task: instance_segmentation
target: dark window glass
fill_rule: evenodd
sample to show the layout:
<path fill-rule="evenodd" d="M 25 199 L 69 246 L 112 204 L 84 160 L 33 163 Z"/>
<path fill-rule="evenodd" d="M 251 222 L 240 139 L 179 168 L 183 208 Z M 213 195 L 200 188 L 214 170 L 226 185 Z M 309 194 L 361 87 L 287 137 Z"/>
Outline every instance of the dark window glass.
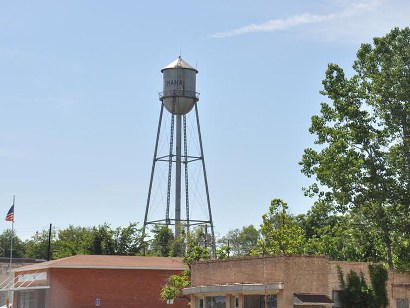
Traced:
<path fill-rule="evenodd" d="M 30 308 L 34 307 L 34 291 L 32 290 L 28 291 L 19 291 L 18 294 L 18 308 Z"/>
<path fill-rule="evenodd" d="M 247 308 L 265 308 L 265 296 L 263 295 L 248 295 L 244 297 L 244 307 Z M 266 295 L 266 299 L 267 305 L 268 308 L 277 308 L 277 299 L 276 295 Z"/>
<path fill-rule="evenodd" d="M 407 299 L 397 299 L 396 304 L 397 308 L 409 308 L 409 300 Z"/>
<path fill-rule="evenodd" d="M 213 297 L 206 297 L 205 300 L 205 308 L 226 308 L 226 303 L 225 296 L 215 296 Z"/>

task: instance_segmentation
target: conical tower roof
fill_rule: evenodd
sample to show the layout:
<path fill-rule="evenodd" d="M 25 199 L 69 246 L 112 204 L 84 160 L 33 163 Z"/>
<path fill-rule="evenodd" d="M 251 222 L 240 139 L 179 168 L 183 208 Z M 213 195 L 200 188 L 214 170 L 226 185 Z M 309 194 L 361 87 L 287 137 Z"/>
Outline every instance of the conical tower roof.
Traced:
<path fill-rule="evenodd" d="M 163 68 L 161 71 L 162 72 L 167 69 L 181 68 L 186 69 L 190 69 L 196 71 L 198 74 L 198 70 L 193 67 L 181 58 L 181 56 L 179 56 L 176 60 L 172 62 Z"/>

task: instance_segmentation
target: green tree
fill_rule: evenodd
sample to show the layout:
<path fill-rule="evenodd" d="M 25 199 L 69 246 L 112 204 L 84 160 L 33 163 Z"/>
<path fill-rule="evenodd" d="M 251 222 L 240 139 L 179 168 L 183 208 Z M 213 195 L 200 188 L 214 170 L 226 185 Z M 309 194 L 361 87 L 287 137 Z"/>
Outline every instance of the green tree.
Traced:
<path fill-rule="evenodd" d="M 174 300 L 182 294 L 182 289 L 187 287 L 190 286 L 190 271 L 186 270 L 182 275 L 172 275 L 168 277 L 167 282 L 163 287 L 160 294 L 161 298 L 165 301 L 172 300 Z"/>
<path fill-rule="evenodd" d="M 189 233 L 187 236 L 187 241 L 190 245 L 194 245 L 204 247 L 211 247 L 212 239 L 211 234 L 208 233 L 208 227 L 204 225 L 199 225 L 192 228 L 190 228 Z"/>
<path fill-rule="evenodd" d="M 49 234 L 49 230 L 43 230 L 36 233 L 28 240 L 24 242 L 25 250 L 25 256 L 28 258 L 42 259 L 47 260 L 48 256 Z M 54 246 L 56 239 L 56 231 L 54 227 L 51 231 L 51 237 L 50 241 L 51 245 L 50 250 L 51 248 L 51 253 L 50 257 L 52 257 Z"/>
<path fill-rule="evenodd" d="M 0 233 L 0 255 L 4 257 L 9 258 L 10 257 L 11 241 L 12 239 L 12 246 L 13 252 L 12 254 L 13 258 L 21 258 L 25 256 L 25 245 L 17 235 L 15 231 L 10 229 L 5 229 L 1 235 Z"/>
<path fill-rule="evenodd" d="M 365 280 L 364 274 L 361 271 L 359 275 L 352 270 L 348 273 L 345 281 L 344 275 L 340 267 L 338 265 L 338 275 L 341 288 L 340 296 L 340 300 L 344 308 L 353 308 L 357 307 L 370 308 L 387 308 L 389 301 L 388 302 L 387 286 L 388 274 L 386 268 L 380 264 L 369 264 L 369 273 L 372 287 L 369 287 Z"/>
<path fill-rule="evenodd" d="M 193 247 L 199 247 L 205 251 L 208 251 L 212 249 L 212 240 L 211 236 L 207 231 L 207 226 L 199 225 L 189 228 L 180 224 L 180 229 L 178 237 L 174 238 L 170 244 L 170 256 L 174 257 L 176 256 L 185 257 Z"/>
<path fill-rule="evenodd" d="M 149 247 L 150 251 L 150 255 L 151 254 L 164 257 L 169 256 L 170 252 L 171 243 L 174 239 L 174 235 L 171 229 L 167 226 L 163 226 L 155 225 L 154 227 L 151 231 L 153 235 L 153 239 L 150 243 Z"/>
<path fill-rule="evenodd" d="M 90 246 L 88 250 L 90 254 L 101 255 L 114 255 L 115 253 L 114 233 L 109 224 L 105 223 L 102 225 L 100 225 L 91 229 L 91 242 Z"/>
<path fill-rule="evenodd" d="M 352 211 L 343 215 L 337 213 L 330 202 L 318 200 L 306 214 L 301 214 L 296 217 L 297 222 L 303 229 L 305 234 L 307 250 L 308 254 L 316 254 L 325 255 L 334 260 L 359 261 L 367 261 L 378 262 L 384 260 L 385 257 L 382 243 L 378 234 L 374 232 L 375 228 L 370 228 L 360 213 Z"/>
<path fill-rule="evenodd" d="M 209 248 L 196 245 L 193 243 L 189 243 L 188 246 L 187 250 L 184 256 L 183 257 L 183 263 L 189 266 L 190 269 L 191 265 L 191 264 L 197 261 L 202 260 L 206 260 L 211 258 L 211 256 Z"/>
<path fill-rule="evenodd" d="M 368 228 L 373 228 L 383 242 L 387 262 L 390 268 L 394 268 L 395 254 L 401 250 L 401 243 L 408 243 L 410 228 L 408 218 L 404 224 L 402 217 L 408 217 L 410 205 L 410 28 L 401 29 L 395 28 L 386 36 L 374 39 L 373 44 L 362 44 L 357 53 L 357 59 L 353 64 L 354 73 L 351 78 L 347 78 L 342 68 L 335 64 L 329 64 L 323 84 L 324 88 L 321 93 L 329 99 L 330 103 L 322 102 L 320 114 L 313 116 L 310 132 L 318 137 L 315 142 L 319 146 L 319 150 L 309 148 L 305 150 L 301 163 L 303 173 L 309 177 L 315 176 L 317 181 L 305 192 L 333 203 L 336 209 L 343 213 L 351 209 L 358 209 L 368 224 Z"/>
<path fill-rule="evenodd" d="M 138 227 L 137 223 L 131 223 L 126 227 L 117 227 L 116 229 L 112 229 L 110 225 L 106 223 L 95 227 L 88 227 L 72 226 L 58 231 L 57 239 L 54 244 L 53 255 L 54 258 L 60 258 L 80 254 L 113 255 L 137 255 L 142 253 L 144 242 L 142 229 Z"/>
<path fill-rule="evenodd" d="M 199 225 L 188 229 L 187 227 L 181 224 L 179 227 L 178 237 L 175 237 L 173 231 L 167 226 L 155 225 L 150 232 L 152 234 L 152 238 L 149 242 L 149 247 L 148 254 L 151 255 L 176 257 L 177 256 L 184 257 L 189 246 L 199 246 L 207 249 L 211 247 L 212 240 L 210 234 L 208 234 L 206 226 Z"/>
<path fill-rule="evenodd" d="M 129 255 L 129 256 L 142 254 L 143 247 L 144 243 L 142 228 L 138 228 L 138 223 L 129 223 L 128 227 L 118 227 L 113 231 L 114 253 L 116 255 Z"/>
<path fill-rule="evenodd" d="M 196 261 L 210 259 L 211 255 L 209 249 L 209 248 L 199 246 L 192 242 L 188 242 L 187 250 L 183 258 L 183 263 L 187 265 L 190 268 L 186 270 L 180 275 L 172 275 L 168 278 L 166 283 L 161 290 L 160 297 L 165 301 L 170 300 L 174 300 L 182 294 L 182 289 L 190 286 L 191 282 L 191 264 Z"/>
<path fill-rule="evenodd" d="M 226 260 L 230 258 L 230 247 L 227 245 L 221 245 L 223 246 L 219 246 L 216 250 L 216 259 L 222 260 Z"/>
<path fill-rule="evenodd" d="M 369 264 L 369 272 L 372 285 L 374 292 L 374 300 L 376 308 L 387 308 L 389 303 L 387 289 L 388 273 L 385 267 L 381 264 Z"/>
<path fill-rule="evenodd" d="M 262 237 L 258 243 L 258 247 L 256 253 L 261 254 L 303 254 L 305 251 L 305 239 L 303 229 L 299 226 L 294 217 L 287 212 L 288 208 L 287 203 L 279 199 L 275 199 L 271 201 L 268 213 L 264 214 L 262 217 L 263 222 L 261 226 L 261 233 Z"/>
<path fill-rule="evenodd" d="M 88 227 L 83 227 L 70 225 L 68 228 L 64 229 L 58 231 L 57 239 L 55 243 L 55 248 L 53 252 L 53 258 L 57 259 L 74 255 L 81 254 L 89 254 L 93 246 L 93 232 L 92 228 Z"/>
<path fill-rule="evenodd" d="M 186 249 L 183 254 L 183 263 L 188 266 L 189 269 L 185 270 L 181 275 L 172 275 L 168 278 L 166 283 L 163 287 L 160 294 L 161 298 L 165 301 L 170 300 L 174 300 L 182 294 L 182 289 L 186 287 L 190 286 L 191 276 L 191 264 L 197 261 L 202 260 L 211 259 L 211 247 L 207 247 L 207 245 L 200 245 L 202 241 L 202 235 L 206 235 L 206 230 L 203 234 L 203 228 L 200 226 L 193 230 L 193 232 L 188 234 L 185 241 Z"/>
<path fill-rule="evenodd" d="M 250 226 L 245 226 L 241 229 L 237 229 L 229 230 L 227 234 L 221 238 L 218 242 L 224 247 L 229 250 L 229 255 L 234 256 L 246 256 L 251 254 L 251 251 L 256 249 L 258 240 L 260 236 L 259 231 L 252 225 L 248 225 Z"/>
<path fill-rule="evenodd" d="M 339 266 L 338 271 L 339 279 L 342 290 L 340 292 L 340 300 L 344 308 L 354 308 L 358 307 L 365 308 L 373 308 L 375 307 L 373 291 L 367 284 L 364 277 L 364 273 L 360 272 L 360 276 L 352 270 L 348 273 L 345 281 L 342 271 Z"/>
<path fill-rule="evenodd" d="M 185 252 L 189 234 L 188 234 L 184 225 L 183 227 L 181 223 L 178 227 L 179 229 L 178 236 L 174 237 L 174 238 L 170 243 L 170 250 L 169 255 L 172 257 L 183 257 Z"/>
<path fill-rule="evenodd" d="M 315 236 L 323 229 L 327 227 L 333 228 L 341 223 L 343 216 L 337 215 L 337 211 L 335 211 L 331 203 L 323 200 L 318 200 L 320 201 L 316 201 L 307 213 L 298 215 L 295 218 L 299 225 L 304 229 L 306 238 L 309 239 Z"/>

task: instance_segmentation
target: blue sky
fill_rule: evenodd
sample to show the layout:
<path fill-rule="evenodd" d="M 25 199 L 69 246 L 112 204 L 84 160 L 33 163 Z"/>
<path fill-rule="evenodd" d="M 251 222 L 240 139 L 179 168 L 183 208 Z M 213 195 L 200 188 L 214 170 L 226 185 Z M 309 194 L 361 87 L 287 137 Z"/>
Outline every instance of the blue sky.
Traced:
<path fill-rule="evenodd" d="M 328 63 L 335 62 L 349 72 L 360 44 L 387 33 L 392 27 L 409 27 L 410 1 L 391 0 L 241 1 L 72 1 L 1 1 L 0 6 L 0 209 L 6 215 L 15 193 L 16 197 L 16 230 L 20 237 L 27 238 L 52 224 L 59 229 L 69 225 L 92 226 L 108 222 L 114 227 L 125 226 L 130 222 L 143 222 L 160 105 L 157 94 L 162 88 L 161 68 L 180 56 L 198 69 L 197 89 L 201 94 L 198 104 L 214 221 L 216 234 L 223 235 L 229 230 L 251 224 L 258 226 L 273 197 L 284 199 L 294 214 L 306 213 L 313 201 L 304 197 L 301 188 L 311 183 L 300 172 L 299 162 L 304 148 L 312 146 L 314 138 L 309 133 L 310 117 L 319 111 L 321 83 Z M 0 222 L 0 231 L 10 227 L 10 222 Z"/>

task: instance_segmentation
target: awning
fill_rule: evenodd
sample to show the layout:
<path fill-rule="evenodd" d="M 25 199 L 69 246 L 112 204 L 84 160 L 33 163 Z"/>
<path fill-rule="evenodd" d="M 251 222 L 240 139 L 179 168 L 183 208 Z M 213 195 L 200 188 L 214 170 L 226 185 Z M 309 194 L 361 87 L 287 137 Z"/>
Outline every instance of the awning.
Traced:
<path fill-rule="evenodd" d="M 333 304 L 334 302 L 327 296 L 323 294 L 316 294 L 302 293 L 304 294 L 298 293 L 294 293 L 294 305 L 308 305 L 319 306 Z"/>
<path fill-rule="evenodd" d="M 277 283 L 267 284 L 243 284 L 236 283 L 238 284 L 215 285 L 207 286 L 198 286 L 186 288 L 183 289 L 183 294 L 185 295 L 196 294 L 194 295 L 205 294 L 224 294 L 231 293 L 254 294 L 264 294 L 264 292 L 270 292 L 268 293 L 277 292 L 285 288 L 282 282 Z"/>

